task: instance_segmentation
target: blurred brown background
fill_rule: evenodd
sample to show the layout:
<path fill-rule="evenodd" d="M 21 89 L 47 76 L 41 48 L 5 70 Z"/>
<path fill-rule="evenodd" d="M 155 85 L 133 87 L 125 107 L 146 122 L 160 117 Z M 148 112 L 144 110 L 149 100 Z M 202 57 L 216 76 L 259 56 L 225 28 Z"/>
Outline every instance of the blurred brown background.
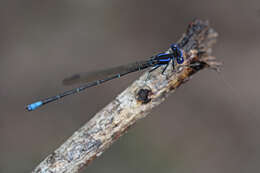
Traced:
<path fill-rule="evenodd" d="M 47 0 L 43 1 L 31 0 L 1 0 L 0 5 L 0 135 L 0 173 L 23 173 L 30 172 L 43 159 L 55 149 L 75 131 L 91 118 L 96 112 L 110 102 L 118 94 L 141 74 L 136 73 L 91 89 L 78 95 L 71 96 L 33 112 L 28 113 L 24 109 L 25 105 L 42 98 L 54 95 L 69 88 L 61 85 L 61 80 L 70 74 L 109 67 L 143 59 L 168 48 L 170 44 L 179 39 L 190 21 L 194 18 L 208 19 L 220 35 L 218 42 L 214 48 L 213 54 L 224 62 L 224 68 L 220 76 L 213 71 L 205 70 L 194 76 L 192 80 L 167 99 L 165 103 L 156 108 L 149 117 L 141 121 L 99 158 L 82 172 L 109 173 L 130 173 L 134 172 L 139 173 L 147 172 L 154 173 L 163 172 L 190 173 L 231 173 L 260 172 L 260 146 L 259 67 L 260 60 L 259 54 L 260 4 L 259 0 L 244 1 L 230 0 L 209 1 L 205 0 L 194 1 L 178 0 L 143 1 L 139 0 L 124 1 L 120 0 Z M 221 75 L 226 79 L 228 85 L 222 79 Z"/>

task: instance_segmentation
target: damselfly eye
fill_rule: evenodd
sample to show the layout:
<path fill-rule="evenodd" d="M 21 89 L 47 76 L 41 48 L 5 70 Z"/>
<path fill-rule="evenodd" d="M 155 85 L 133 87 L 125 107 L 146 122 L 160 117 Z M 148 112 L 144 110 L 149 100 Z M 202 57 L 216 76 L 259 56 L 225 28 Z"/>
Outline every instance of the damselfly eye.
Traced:
<path fill-rule="evenodd" d="M 182 56 L 181 50 L 180 49 L 177 44 L 172 44 L 171 47 L 174 57 L 178 57 Z"/>
<path fill-rule="evenodd" d="M 178 48 L 179 47 L 175 44 L 173 44 L 172 43 L 171 48 L 174 53 Z"/>
<path fill-rule="evenodd" d="M 184 58 L 182 57 L 177 57 L 177 59 L 176 59 L 178 64 L 182 64 L 184 62 Z"/>

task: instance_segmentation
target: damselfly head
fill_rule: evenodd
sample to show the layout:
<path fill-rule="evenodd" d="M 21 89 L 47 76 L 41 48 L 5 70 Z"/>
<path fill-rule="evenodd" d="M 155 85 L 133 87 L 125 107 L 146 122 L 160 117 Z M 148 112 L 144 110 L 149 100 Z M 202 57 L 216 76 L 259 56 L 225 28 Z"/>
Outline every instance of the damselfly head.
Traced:
<path fill-rule="evenodd" d="M 178 64 L 182 64 L 184 61 L 184 59 L 182 51 L 177 44 L 172 44 L 171 47 L 174 57 L 175 57 Z"/>

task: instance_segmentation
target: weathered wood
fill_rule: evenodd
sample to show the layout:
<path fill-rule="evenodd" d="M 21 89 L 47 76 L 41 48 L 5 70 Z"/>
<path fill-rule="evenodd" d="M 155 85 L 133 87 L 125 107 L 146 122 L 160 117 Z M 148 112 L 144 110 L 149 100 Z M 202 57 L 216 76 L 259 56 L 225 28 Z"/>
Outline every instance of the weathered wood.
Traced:
<path fill-rule="evenodd" d="M 183 65 L 177 65 L 174 72 L 173 71 L 170 65 L 162 76 L 161 72 L 163 67 L 150 73 L 146 72 L 130 86 L 120 94 L 110 103 L 100 111 L 88 122 L 78 130 L 63 144 L 38 165 L 33 172 L 38 173 L 55 173 L 59 172 L 66 173 L 72 173 L 79 172 L 81 168 L 87 165 L 93 160 L 104 152 L 114 142 L 140 119 L 145 117 L 156 106 L 163 102 L 169 94 L 176 90 L 180 86 L 189 80 L 191 75 L 207 67 L 218 69 L 221 64 L 217 62 L 215 58 L 211 56 L 211 50 L 212 44 L 216 41 L 217 33 L 209 26 L 208 22 L 198 20 L 194 20 L 188 27 L 186 32 L 178 43 L 184 52 L 185 61 Z"/>

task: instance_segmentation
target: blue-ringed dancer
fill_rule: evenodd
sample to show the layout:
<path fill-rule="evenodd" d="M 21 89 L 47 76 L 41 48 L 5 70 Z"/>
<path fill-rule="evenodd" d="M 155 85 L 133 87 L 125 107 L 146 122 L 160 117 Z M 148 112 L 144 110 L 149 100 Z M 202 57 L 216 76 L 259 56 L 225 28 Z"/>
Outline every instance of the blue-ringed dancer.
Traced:
<path fill-rule="evenodd" d="M 170 49 L 168 53 L 160 53 L 154 56 L 147 60 L 137 62 L 108 69 L 102 70 L 92 73 L 81 74 L 77 74 L 63 80 L 64 85 L 74 84 L 85 80 L 90 81 L 92 77 L 94 79 L 99 79 L 92 82 L 87 83 L 77 88 L 67 91 L 64 92 L 55 96 L 44 99 L 33 103 L 26 106 L 26 110 L 30 111 L 34 110 L 46 104 L 62 98 L 66 96 L 81 92 L 82 91 L 86 89 L 103 83 L 113 79 L 120 78 L 120 77 L 130 73 L 142 70 L 147 68 L 152 67 L 150 71 L 148 72 L 150 72 L 156 69 L 161 66 L 165 66 L 162 72 L 163 74 L 171 61 L 171 64 L 174 70 L 175 64 L 176 63 L 181 65 L 184 61 L 183 53 L 182 51 L 177 44 L 172 44 Z"/>

